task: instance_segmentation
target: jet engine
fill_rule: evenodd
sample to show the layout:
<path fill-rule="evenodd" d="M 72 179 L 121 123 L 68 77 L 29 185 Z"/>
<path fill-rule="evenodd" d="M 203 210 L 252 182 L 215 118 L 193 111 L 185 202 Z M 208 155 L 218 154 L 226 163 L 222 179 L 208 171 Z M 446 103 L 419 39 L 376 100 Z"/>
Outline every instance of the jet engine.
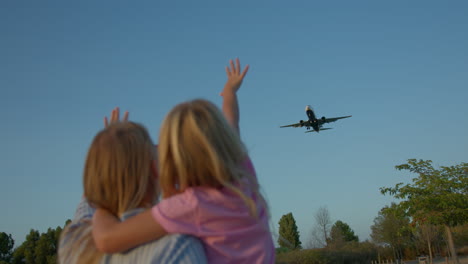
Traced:
<path fill-rule="evenodd" d="M 301 126 L 301 128 L 304 124 L 303 125 L 304 121 L 302 120 L 299 121 L 299 122 Z"/>
<path fill-rule="evenodd" d="M 325 118 L 327 117 L 323 116 L 321 117 L 322 121 L 325 121 L 327 119 Z"/>

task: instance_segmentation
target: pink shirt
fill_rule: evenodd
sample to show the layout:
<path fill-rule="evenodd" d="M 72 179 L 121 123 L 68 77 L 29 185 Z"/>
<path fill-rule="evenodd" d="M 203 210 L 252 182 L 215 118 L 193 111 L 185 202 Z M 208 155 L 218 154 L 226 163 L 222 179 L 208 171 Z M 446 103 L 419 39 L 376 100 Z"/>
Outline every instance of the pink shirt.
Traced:
<path fill-rule="evenodd" d="M 243 188 L 244 194 L 253 198 L 257 205 L 258 218 L 251 216 L 248 208 L 242 198 L 225 188 L 220 189 L 205 187 L 192 187 L 182 193 L 163 200 L 152 208 L 153 218 L 169 233 L 182 233 L 196 236 L 204 242 L 207 256 L 209 263 L 274 263 L 275 255 L 275 250 L 271 234 L 268 225 L 268 216 L 264 204 L 257 200 L 254 194 L 247 188 Z M 249 160 L 246 165 L 249 170 L 255 174 L 253 167 Z"/>

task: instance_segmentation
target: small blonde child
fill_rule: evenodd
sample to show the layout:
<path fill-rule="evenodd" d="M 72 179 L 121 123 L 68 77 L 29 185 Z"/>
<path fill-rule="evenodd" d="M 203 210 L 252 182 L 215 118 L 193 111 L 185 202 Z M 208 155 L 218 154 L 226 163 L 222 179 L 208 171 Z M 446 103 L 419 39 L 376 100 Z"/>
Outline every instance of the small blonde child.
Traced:
<path fill-rule="evenodd" d="M 62 231 L 58 245 L 58 263 L 70 264 L 93 263 L 174 263 L 206 263 L 206 257 L 200 240 L 192 236 L 177 234 L 167 235 L 160 239 L 137 247 L 123 254 L 104 254 L 96 248 L 92 235 L 93 226 L 91 222 L 94 211 L 90 204 L 104 208 L 124 221 L 129 218 L 153 206 L 159 195 L 156 178 L 156 150 L 147 131 L 143 126 L 133 122 L 119 122 L 118 108 L 112 112 L 111 124 L 106 124 L 106 128 L 97 133 L 89 147 L 84 168 L 83 178 L 84 196 L 77 208 L 74 219 Z"/>
<path fill-rule="evenodd" d="M 259 190 L 259 186 L 254 169 L 239 135 L 239 108 L 236 94 L 248 70 L 248 65 L 242 72 L 238 58 L 234 64 L 232 60 L 226 70 L 228 79 L 222 93 L 224 118 L 221 111 L 211 102 L 199 99 L 182 103 L 176 106 L 168 113 L 161 127 L 158 150 L 159 158 L 159 184 L 165 198 L 151 209 L 121 223 L 114 215 L 104 209 L 97 209 L 93 219 L 93 235 L 98 249 L 105 252 L 119 252 L 163 236 L 168 233 L 183 233 L 198 237 L 203 241 L 209 263 L 274 263 L 275 254 L 273 241 L 269 230 L 267 205 Z"/>
<path fill-rule="evenodd" d="M 152 141 L 146 129 L 137 123 L 129 122 L 114 122 L 96 134 L 89 148 L 87 155 L 83 173 L 84 195 L 87 199 L 83 199 L 79 205 L 73 221 L 65 227 L 61 234 L 58 251 L 58 257 L 59 263 L 99 263 L 104 255 L 98 251 L 93 243 L 91 219 L 93 211 L 89 204 L 104 208 L 120 217 L 127 211 L 137 208 L 147 207 L 153 205 L 157 198 L 156 181 L 154 174 L 156 168 L 154 163 L 156 156 Z M 132 162 L 136 162 L 134 166 L 124 166 Z"/>

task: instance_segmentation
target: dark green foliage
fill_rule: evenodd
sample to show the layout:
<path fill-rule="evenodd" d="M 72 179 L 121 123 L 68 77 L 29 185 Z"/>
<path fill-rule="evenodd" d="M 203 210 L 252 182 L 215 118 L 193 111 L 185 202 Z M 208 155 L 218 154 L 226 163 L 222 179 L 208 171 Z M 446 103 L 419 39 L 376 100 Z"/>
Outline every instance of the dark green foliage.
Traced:
<path fill-rule="evenodd" d="M 12 238 L 11 234 L 6 234 L 5 232 L 1 232 L 0 235 L 0 263 L 3 262 L 9 262 L 11 258 L 13 252 L 14 242 L 13 238 Z"/>
<path fill-rule="evenodd" d="M 335 223 L 332 227 L 330 233 L 330 238 L 327 246 L 331 246 L 335 248 L 339 248 L 343 247 L 346 243 L 354 241 L 354 242 L 358 242 L 359 241 L 358 236 L 356 236 L 354 232 L 350 227 L 349 225 L 339 220 L 335 222 Z"/>
<path fill-rule="evenodd" d="M 62 229 L 60 226 L 55 229 L 49 228 L 47 232 L 42 234 L 38 241 L 35 249 L 36 263 L 43 263 L 52 264 L 56 263 L 56 259 L 57 245 L 60 233 Z"/>
<path fill-rule="evenodd" d="M 61 232 L 62 232 L 62 228 L 60 226 L 54 229 L 50 228 L 46 232 L 41 234 L 36 230 L 32 229 L 28 235 L 26 236 L 26 240 L 18 247 L 14 250 L 13 255 L 11 259 L 11 264 L 53 264 L 57 263 L 57 247 Z M 69 221 L 67 219 L 67 224 Z"/>
<path fill-rule="evenodd" d="M 36 246 L 40 236 L 39 232 L 36 230 L 31 230 L 29 234 L 26 236 L 26 240 L 23 244 L 25 245 L 24 251 L 24 255 L 25 263 L 27 264 L 31 264 L 36 263 L 35 258 L 36 258 L 35 251 Z"/>
<path fill-rule="evenodd" d="M 26 263 L 25 260 L 25 242 L 20 246 L 18 247 L 14 250 L 11 262 L 13 264 L 22 264 Z"/>
<path fill-rule="evenodd" d="M 295 220 L 291 212 L 287 214 L 282 216 L 279 222 L 279 235 L 278 242 L 280 246 L 281 247 L 293 249 L 300 249 L 301 247 L 301 243 L 299 238 L 299 234 Z"/>
<path fill-rule="evenodd" d="M 13 254 L 12 263 L 15 264 L 31 264 L 36 263 L 35 260 L 35 249 L 38 239 L 39 241 L 40 236 L 38 231 L 33 229 L 31 229 L 30 233 L 26 236 L 26 240 L 18 247 L 14 250 Z"/>

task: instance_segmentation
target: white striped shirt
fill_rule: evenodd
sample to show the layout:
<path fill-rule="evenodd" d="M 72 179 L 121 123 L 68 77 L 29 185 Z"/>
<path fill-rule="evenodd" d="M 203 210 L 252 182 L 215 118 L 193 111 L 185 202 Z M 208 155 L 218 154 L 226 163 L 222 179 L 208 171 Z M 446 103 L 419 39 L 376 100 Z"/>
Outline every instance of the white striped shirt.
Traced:
<path fill-rule="evenodd" d="M 178 263 L 182 264 L 197 263 L 207 263 L 206 257 L 202 243 L 196 237 L 179 234 L 169 234 L 159 239 L 145 244 L 144 244 L 123 253 L 109 254 L 104 255 L 101 260 L 101 263 L 106 264 L 133 263 Z M 72 224 L 78 225 L 82 219 L 91 219 L 95 211 L 84 198 L 78 206 Z M 123 215 L 122 220 L 127 219 L 145 210 L 140 208 L 129 211 Z M 65 238 L 61 243 L 74 243 Z"/>

